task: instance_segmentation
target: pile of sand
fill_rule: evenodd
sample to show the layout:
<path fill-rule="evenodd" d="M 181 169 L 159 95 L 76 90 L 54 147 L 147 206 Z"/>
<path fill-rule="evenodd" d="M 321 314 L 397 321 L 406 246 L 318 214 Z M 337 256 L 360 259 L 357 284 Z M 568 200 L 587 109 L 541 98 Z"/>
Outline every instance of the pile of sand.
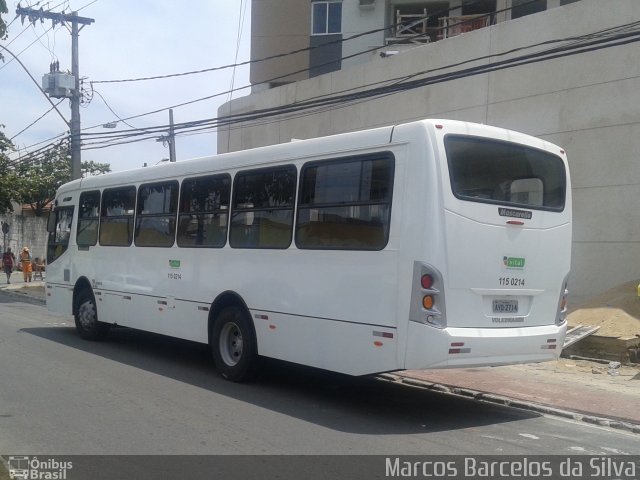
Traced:
<path fill-rule="evenodd" d="M 612 337 L 623 337 L 627 338 L 636 336 L 640 337 L 640 299 L 637 288 L 640 281 L 632 281 L 613 288 L 588 300 L 572 308 L 568 316 L 569 326 L 583 325 L 600 326 L 597 335 Z"/>

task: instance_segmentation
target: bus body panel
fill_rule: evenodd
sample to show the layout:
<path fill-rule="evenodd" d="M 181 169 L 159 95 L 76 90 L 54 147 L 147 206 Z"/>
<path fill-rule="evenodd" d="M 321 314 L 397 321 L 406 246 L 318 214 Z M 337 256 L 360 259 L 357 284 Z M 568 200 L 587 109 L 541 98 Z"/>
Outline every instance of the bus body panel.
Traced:
<path fill-rule="evenodd" d="M 570 183 L 567 172 L 567 199 L 563 212 L 534 211 L 533 219 L 524 226 L 505 225 L 497 210 L 498 206 L 461 200 L 452 193 L 444 143 L 446 134 L 485 136 L 558 152 L 559 148 L 524 135 L 460 122 L 432 120 L 227 154 L 211 159 L 202 159 L 89 178 L 60 187 L 57 200 L 72 196 L 76 204 L 81 191 L 174 180 L 225 172 L 233 179 L 239 171 L 278 165 L 295 165 L 298 178 L 305 163 L 388 151 L 394 156 L 394 176 L 388 244 L 380 251 L 298 249 L 294 237 L 287 249 L 230 248 L 228 241 L 224 248 L 136 247 L 93 246 L 79 250 L 74 238 L 78 219 L 75 213 L 69 250 L 48 266 L 47 304 L 50 310 L 70 314 L 73 289 L 80 276 L 88 279 L 93 288 L 99 320 L 207 344 L 212 302 L 223 292 L 233 292 L 245 302 L 256 330 L 259 354 L 354 375 L 409 368 L 436 368 L 541 361 L 557 357 L 561 344 L 567 324 L 555 325 L 560 296 L 569 270 L 571 231 Z M 442 276 L 447 325 L 443 329 L 410 320 L 415 309 L 416 265 L 427 265 Z M 525 258 L 524 269 L 505 268 L 504 257 Z M 518 316 L 511 312 L 494 313 L 494 299 L 506 309 L 518 301 Z M 501 279 L 516 278 L 525 272 L 525 285 L 500 285 Z M 461 352 L 449 352 L 458 342 L 465 345 Z"/>
<path fill-rule="evenodd" d="M 559 147 L 542 140 L 519 133 L 497 128 L 453 122 L 437 132 L 442 139 L 439 144 L 443 198 L 445 247 L 448 267 L 446 278 L 447 286 L 447 326 L 480 328 L 529 327 L 554 324 L 557 318 L 559 298 L 570 270 L 571 220 L 571 186 L 565 153 Z M 489 134 L 491 142 L 500 142 L 501 147 L 512 145 L 528 149 L 525 153 L 540 152 L 557 166 L 558 172 L 565 175 L 563 196 L 564 202 L 557 201 L 549 192 L 551 200 L 561 206 L 550 209 L 536 205 L 522 205 L 482 198 L 458 198 L 453 190 L 454 178 L 451 155 L 447 156 L 446 143 L 449 136 L 479 140 L 478 145 Z M 538 181 L 545 188 L 551 188 L 535 178 L 519 180 L 520 185 Z M 544 203 L 542 190 L 539 194 L 534 203 Z M 473 161 L 472 151 L 465 160 Z M 556 176 L 549 174 L 548 184 Z"/>
<path fill-rule="evenodd" d="M 407 346 L 407 359 L 404 368 L 409 369 L 438 368 L 459 368 L 503 365 L 517 363 L 530 363 L 554 360 L 559 356 L 566 331 L 566 324 L 519 328 L 454 328 L 438 329 L 415 322 L 409 322 L 409 342 Z"/>
<path fill-rule="evenodd" d="M 446 234 L 449 239 L 447 253 L 449 267 L 447 297 L 447 325 L 458 327 L 489 328 L 493 327 L 549 325 L 555 323 L 560 290 L 569 272 L 570 259 L 563 250 L 556 251 L 548 245 L 565 245 L 571 241 L 571 228 L 569 224 L 543 229 L 528 228 L 520 226 L 491 226 L 447 211 L 445 216 Z M 508 259 L 523 259 L 524 265 L 511 266 Z"/>

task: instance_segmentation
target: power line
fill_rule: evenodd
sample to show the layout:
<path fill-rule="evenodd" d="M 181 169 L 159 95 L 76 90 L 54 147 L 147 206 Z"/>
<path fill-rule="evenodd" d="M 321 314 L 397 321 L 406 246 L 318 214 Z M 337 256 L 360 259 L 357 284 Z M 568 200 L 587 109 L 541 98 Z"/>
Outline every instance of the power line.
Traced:
<path fill-rule="evenodd" d="M 368 100 L 425 86 L 507 68 L 510 68 L 586 52 L 640 41 L 637 31 L 609 38 L 586 42 L 581 45 L 565 46 L 537 53 L 526 55 L 503 61 L 474 67 L 450 73 L 407 82 L 398 82 L 393 85 L 347 95 L 334 95 L 321 97 L 296 104 L 291 104 L 253 112 L 178 124 L 177 129 L 190 131 L 215 128 L 225 125 L 258 121 L 278 115 L 286 115 L 299 114 L 297 112 L 339 104 L 351 101 Z M 102 148 L 152 139 L 148 135 L 144 138 L 144 132 L 134 132 L 120 131 L 110 135 L 85 134 L 85 138 L 94 135 L 92 140 L 87 139 L 85 146 L 86 150 Z M 166 126 L 160 126 L 158 131 L 166 130 Z M 419 72 L 411 77 L 426 73 Z M 593 34 L 588 37 L 596 38 Z M 613 41 L 618 43 L 607 44 Z"/>
<path fill-rule="evenodd" d="M 178 124 L 175 128 L 187 133 L 237 124 L 241 122 L 246 123 L 259 121 L 279 115 L 288 115 L 288 119 L 315 108 L 323 108 L 352 101 L 364 101 L 425 86 L 507 68 L 515 67 L 595 50 L 627 44 L 639 41 L 637 28 L 638 22 L 628 24 L 581 36 L 548 41 L 492 55 L 496 57 L 518 50 L 523 50 L 546 44 L 572 41 L 574 45 L 567 45 L 510 59 L 417 80 L 407 81 L 408 79 L 431 73 L 435 70 L 448 69 L 466 63 L 475 62 L 485 57 L 481 57 L 436 69 L 419 72 L 397 79 L 395 85 L 375 88 L 356 93 L 339 95 L 334 94 L 315 97 L 305 101 L 243 114 L 238 114 Z M 120 131 L 109 134 L 83 134 L 87 150 L 152 139 L 149 135 L 153 135 L 166 130 L 166 125 L 135 132 Z M 384 83 L 395 80 L 391 79 Z M 370 86 L 366 85 L 357 88 Z"/>
<path fill-rule="evenodd" d="M 124 118 L 127 120 L 138 118 L 149 115 L 160 113 L 167 110 L 182 107 L 207 100 L 250 88 L 256 85 L 266 84 L 302 73 L 308 72 L 312 69 L 309 67 L 283 74 L 255 84 L 247 85 L 227 91 L 218 93 L 147 112 Z M 236 65 L 243 65 L 281 57 L 331 44 L 344 42 L 344 39 L 325 43 L 318 46 L 302 49 L 284 54 L 276 55 L 262 59 L 240 63 Z M 347 56 L 341 57 L 340 61 L 357 57 L 378 50 L 383 47 L 376 46 L 366 50 L 357 52 Z M 391 26 L 355 35 L 345 40 L 348 40 L 374 32 L 382 31 L 398 25 L 393 23 Z M 433 16 L 437 17 L 443 13 L 459 8 L 457 6 L 420 18 L 427 19 Z M 498 13 L 504 12 L 513 9 L 511 7 L 500 10 L 496 10 L 481 17 L 489 17 Z M 336 63 L 336 60 L 332 60 L 313 67 L 318 68 Z M 450 28 L 464 24 L 471 20 L 466 20 L 440 29 Z M 408 37 L 404 40 L 412 40 L 416 38 L 424 37 L 424 34 L 417 34 L 412 37 Z M 235 65 L 228 65 L 223 67 L 216 67 L 216 69 L 229 68 Z M 530 0 L 522 5 L 526 5 L 539 0 Z M 101 125 L 101 124 L 86 128 L 91 129 Z M 149 77 L 145 79 L 152 79 L 158 77 Z M 136 81 L 141 79 L 126 80 L 129 81 Z M 472 3 L 476 3 L 482 0 L 476 0 Z M 100 83 L 108 83 L 104 81 Z"/>
<path fill-rule="evenodd" d="M 163 112 L 170 109 L 182 107 L 195 103 L 207 100 L 224 95 L 231 95 L 235 92 L 250 88 L 255 85 L 247 85 L 239 88 L 231 88 L 230 90 L 203 97 L 167 107 L 140 114 L 122 118 L 116 115 L 119 120 L 125 123 L 129 120 Z M 395 27 L 400 24 L 396 23 L 386 27 L 354 35 L 345 39 L 324 43 L 315 47 L 311 47 L 252 61 L 237 63 L 220 67 L 214 67 L 215 70 L 243 65 L 281 57 L 312 49 L 317 48 L 335 43 L 339 43 L 373 33 L 387 30 Z M 306 68 L 288 73 L 267 80 L 258 84 L 268 83 L 300 73 L 308 72 L 311 68 Z M 382 47 L 373 47 L 373 48 L 340 58 L 340 61 L 345 60 L 377 50 Z M 424 20 L 433 17 L 437 17 L 459 7 L 453 7 L 420 18 Z M 493 12 L 486 14 L 485 17 L 497 14 L 511 9 L 511 7 L 501 10 L 497 10 Z M 158 78 L 169 78 L 167 77 L 148 77 L 141 79 L 132 79 L 124 81 L 133 81 Z M 86 127 L 82 130 L 88 130 L 102 126 L 105 122 L 90 127 Z M 409 41 L 419 37 L 423 37 L 425 34 L 419 34 L 405 39 Z M 174 76 L 209 71 L 212 69 L 208 69 L 197 72 L 188 72 L 184 74 L 169 75 Z M 89 82 L 93 90 L 93 83 L 110 83 L 113 81 L 98 81 L 94 82 Z M 336 62 L 331 61 L 314 67 L 319 68 Z M 446 27 L 449 28 L 463 24 L 468 22 L 468 20 Z M 472 5 L 482 0 L 476 0 L 465 5 Z M 538 1 L 536 0 L 531 0 L 523 5 Z M 58 136 L 51 139 L 52 140 L 58 138 Z"/>
<path fill-rule="evenodd" d="M 239 91 L 250 87 L 250 85 L 234 89 L 233 87 L 228 91 L 197 99 L 161 109 L 134 116 L 128 117 L 124 119 L 115 114 L 115 113 L 107 103 L 107 106 L 118 119 L 131 127 L 126 121 L 135 118 L 161 112 L 171 108 L 175 108 L 206 100 L 227 94 L 232 95 L 234 91 Z M 303 51 L 328 45 L 332 43 L 342 42 L 373 33 L 387 30 L 391 28 L 395 28 L 398 24 L 392 24 L 384 28 L 369 31 L 336 41 L 331 42 L 327 42 L 321 45 L 307 49 L 300 49 Z M 307 68 L 295 72 L 291 72 L 268 80 L 262 83 L 272 82 L 276 80 L 310 70 Z M 433 16 L 437 16 L 455 9 L 458 7 L 453 7 L 421 18 L 425 20 Z M 344 57 L 340 60 L 343 60 L 367 53 L 371 51 L 377 50 L 381 47 L 375 47 L 369 50 Z M 263 61 L 272 58 L 276 58 L 296 53 L 296 51 L 253 61 Z M 60 138 L 61 134 L 47 140 L 31 145 L 25 148 L 30 148 L 46 142 Z M 241 64 L 236 63 L 229 66 L 217 67 L 215 69 L 233 67 L 253 62 L 244 62 Z M 493 11 L 485 16 L 490 16 L 509 9 Z M 97 1 L 95 0 L 79 9 L 83 9 Z M 83 129 L 86 130 L 98 127 L 103 124 L 101 124 Z M 472 2 L 467 3 L 468 6 L 481 1 L 477 0 Z M 414 36 L 419 37 L 424 36 L 422 33 Z M 532 3 L 538 0 L 531 0 L 526 3 Z M 323 65 L 327 65 L 334 62 L 328 62 Z M 104 97 L 100 95 L 103 100 L 106 104 Z M 91 82 L 92 90 L 94 82 Z M 414 37 L 407 39 L 411 41 Z M 466 22 L 459 22 L 461 24 Z"/>
<path fill-rule="evenodd" d="M 54 105 L 35 120 L 16 134 L 8 140 L 12 141 L 21 134 L 23 133 L 43 118 L 49 113 L 62 103 L 65 100 L 63 99 L 58 102 L 58 103 Z"/>
<path fill-rule="evenodd" d="M 164 79 L 209 72 L 238 67 L 277 59 L 326 47 L 332 45 L 341 44 L 365 36 L 383 32 L 393 29 L 402 24 L 399 23 L 393 23 L 384 27 L 370 30 L 363 32 L 344 38 L 324 42 L 318 45 L 301 48 L 282 53 L 247 61 L 185 72 L 161 75 L 132 78 L 122 79 L 100 80 L 91 81 L 95 84 L 110 83 L 122 83 Z M 418 17 L 420 21 L 440 16 L 451 11 L 459 9 L 460 5 L 446 9 L 443 9 L 423 17 Z M 482 17 L 486 17 L 512 9 L 512 7 L 490 12 Z M 427 34 L 418 34 L 404 39 L 408 41 L 425 36 Z M 441 29 L 449 28 L 470 22 L 466 20 L 447 27 L 442 27 Z M 540 0 L 529 0 L 521 5 L 524 6 L 538 2 Z M 467 6 L 473 5 L 483 0 L 474 0 L 464 4 Z M 288 76 L 310 70 L 309 69 L 286 74 Z M 384 46 L 379 46 L 374 49 L 384 48 Z"/>
<path fill-rule="evenodd" d="M 594 40 L 577 45 L 565 46 L 509 59 L 416 80 L 398 82 L 394 85 L 376 88 L 349 94 L 324 96 L 296 103 L 254 111 L 247 113 L 230 115 L 201 121 L 178 124 L 176 128 L 180 130 L 187 130 L 196 127 L 216 128 L 222 125 L 227 125 L 280 115 L 287 115 L 313 108 L 337 104 L 362 99 L 371 99 L 384 95 L 404 92 L 417 88 L 466 77 L 539 62 L 592 51 L 631 43 L 640 41 L 640 34 L 637 30 L 611 38 Z M 86 149 L 102 148 L 126 142 L 130 142 L 132 138 L 139 137 L 144 134 L 121 131 L 111 135 L 85 134 L 86 142 Z M 426 72 L 418 72 L 411 77 L 422 75 Z"/>
<path fill-rule="evenodd" d="M 12 53 L 9 49 L 0 45 L 0 48 L 8 53 L 18 62 L 28 75 L 34 83 L 40 92 L 46 97 L 48 101 L 67 125 L 70 126 L 69 122 L 65 118 L 62 114 L 53 103 L 47 94 L 43 91 L 41 87 L 26 67 L 18 58 L 17 56 Z"/>

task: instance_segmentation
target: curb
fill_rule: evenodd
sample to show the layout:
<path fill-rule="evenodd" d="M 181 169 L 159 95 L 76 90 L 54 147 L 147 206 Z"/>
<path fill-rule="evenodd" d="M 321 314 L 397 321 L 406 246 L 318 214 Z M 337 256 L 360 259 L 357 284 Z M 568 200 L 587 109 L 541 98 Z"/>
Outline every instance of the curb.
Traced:
<path fill-rule="evenodd" d="M 2 294 L 25 301 L 25 302 L 37 305 L 41 305 L 43 306 L 47 304 L 45 299 L 36 298 L 26 293 L 15 291 L 12 289 L 0 288 L 0 294 Z"/>
<path fill-rule="evenodd" d="M 640 435 L 640 425 L 618 419 L 605 418 L 586 413 L 571 411 L 499 395 L 452 385 L 440 384 L 394 374 L 388 373 L 375 376 L 381 380 L 436 392 L 468 398 L 478 401 L 501 405 L 558 417 L 621 430 Z"/>

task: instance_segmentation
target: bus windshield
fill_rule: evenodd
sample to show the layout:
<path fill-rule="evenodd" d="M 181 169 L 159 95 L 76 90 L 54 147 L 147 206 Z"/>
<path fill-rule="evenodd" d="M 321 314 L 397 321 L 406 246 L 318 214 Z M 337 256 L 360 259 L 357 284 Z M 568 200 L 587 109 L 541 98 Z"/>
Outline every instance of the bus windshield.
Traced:
<path fill-rule="evenodd" d="M 565 203 L 566 177 L 564 165 L 560 157 L 544 151 L 502 141 L 459 135 L 449 135 L 444 138 L 448 160 L 452 190 L 456 197 L 463 200 L 486 203 L 511 205 L 540 210 L 563 211 Z"/>

